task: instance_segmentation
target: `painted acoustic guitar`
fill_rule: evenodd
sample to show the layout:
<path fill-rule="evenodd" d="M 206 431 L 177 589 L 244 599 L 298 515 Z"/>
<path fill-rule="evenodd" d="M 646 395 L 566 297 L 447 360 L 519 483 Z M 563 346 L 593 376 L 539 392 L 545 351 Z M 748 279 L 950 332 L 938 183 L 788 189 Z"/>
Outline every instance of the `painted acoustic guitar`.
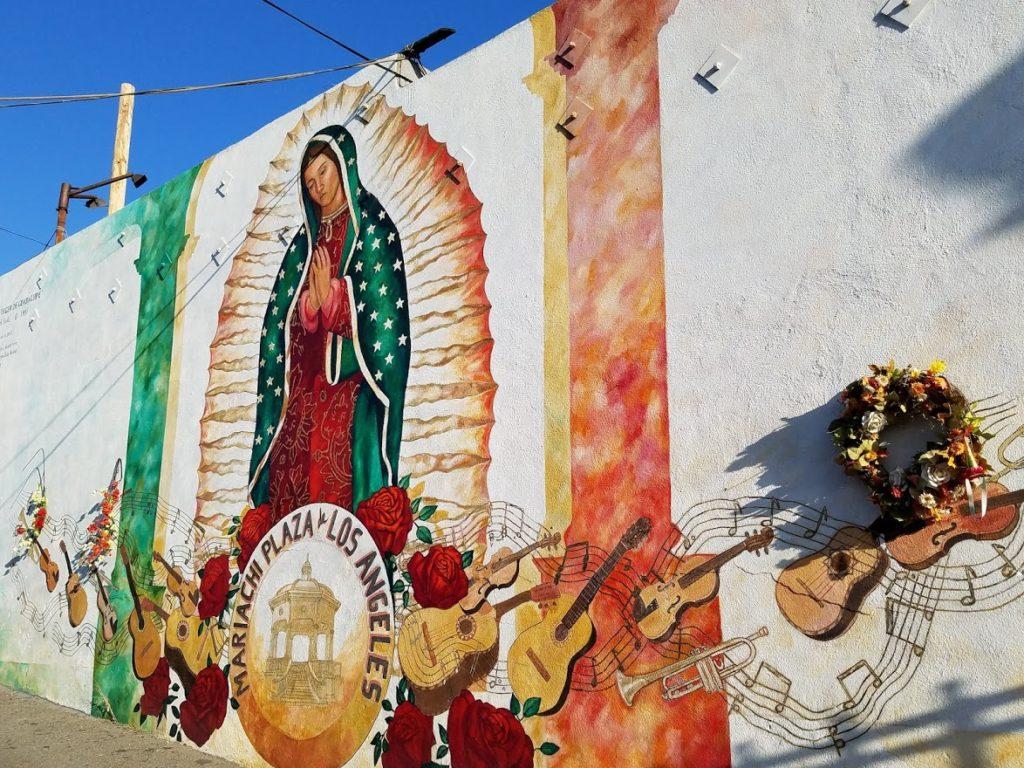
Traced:
<path fill-rule="evenodd" d="M 599 590 L 624 555 L 641 544 L 651 530 L 651 521 L 643 516 L 631 526 L 607 558 L 591 577 L 576 598 L 564 595 L 558 597 L 539 622 L 524 630 L 513 643 L 508 653 L 508 671 L 511 688 L 521 702 L 536 696 L 540 700 L 539 713 L 546 713 L 558 709 L 565 700 L 573 667 L 580 656 L 588 649 L 595 639 L 595 630 L 587 611 Z"/>
<path fill-rule="evenodd" d="M 59 578 L 59 566 L 51 557 L 48 550 L 40 545 L 38 539 L 33 536 L 32 541 L 37 548 L 39 553 L 38 565 L 45 578 L 46 587 L 49 592 L 53 592 L 57 585 Z"/>
<path fill-rule="evenodd" d="M 181 609 L 166 610 L 144 596 L 139 599 L 144 611 L 156 613 L 164 622 L 165 655 L 184 682 L 189 682 L 186 687 L 190 687 L 190 680 L 212 662 L 218 660 L 226 641 L 226 635 L 217 622 L 212 620 L 208 625 L 196 615 L 186 616 Z"/>
<path fill-rule="evenodd" d="M 168 590 L 179 600 L 181 613 L 186 617 L 192 616 L 196 613 L 200 599 L 200 590 L 196 580 L 186 581 L 181 573 L 159 553 L 154 553 L 154 558 L 162 565 L 166 572 L 166 585 Z"/>
<path fill-rule="evenodd" d="M 158 664 L 162 653 L 160 633 L 150 616 L 144 611 L 132 573 L 127 549 L 121 544 L 121 554 L 134 606 L 128 621 L 128 630 L 133 642 L 132 659 L 133 669 L 137 678 L 143 680 L 152 675 Z"/>
<path fill-rule="evenodd" d="M 55 589 L 59 580 L 59 566 L 52 558 L 47 548 L 44 548 L 40 543 L 32 528 L 27 521 L 24 508 L 20 514 L 20 521 L 22 525 L 29 533 L 32 543 L 36 547 L 39 556 L 38 565 L 40 571 L 44 574 L 47 591 L 52 593 Z"/>
<path fill-rule="evenodd" d="M 545 537 L 515 552 L 508 547 L 500 548 L 487 563 L 478 565 L 474 562 L 468 570 L 469 588 L 468 594 L 459 604 L 465 611 L 470 612 L 479 607 L 493 589 L 508 586 L 514 583 L 518 575 L 520 560 L 538 549 L 556 546 L 561 538 L 559 532 Z"/>
<path fill-rule="evenodd" d="M 116 613 L 111 604 L 103 584 L 103 580 L 99 572 L 94 569 L 92 573 L 96 581 L 97 587 L 97 606 L 100 618 L 100 624 L 103 640 L 108 643 L 112 641 L 117 629 L 117 618 Z"/>
<path fill-rule="evenodd" d="M 1019 519 L 1019 506 L 1024 500 L 1024 490 L 1010 492 L 999 483 L 987 483 L 988 509 L 984 516 L 977 512 L 971 514 L 966 499 L 953 508 L 951 514 L 929 523 L 920 529 L 888 538 L 886 544 L 889 554 L 904 567 L 911 570 L 921 570 L 930 566 L 943 557 L 956 542 L 966 539 L 991 540 L 1003 538 L 1015 529 Z M 981 489 L 974 489 L 975 510 L 980 508 Z"/>
<path fill-rule="evenodd" d="M 65 592 L 68 604 L 68 619 L 71 627 L 77 627 L 84 619 L 88 610 L 88 599 L 77 574 L 72 567 L 71 561 L 63 539 L 59 545 L 65 559 L 68 570 L 68 576 L 65 586 Z"/>
<path fill-rule="evenodd" d="M 469 613 L 458 604 L 449 609 L 426 608 L 415 611 L 403 621 L 397 644 L 398 656 L 402 671 L 415 695 L 416 706 L 425 714 L 432 716 L 446 711 L 458 694 L 492 670 L 498 658 L 499 625 L 503 615 L 529 600 L 542 604 L 557 599 L 559 593 L 556 585 L 548 583 L 518 594 L 493 606 L 485 602 Z"/>
<path fill-rule="evenodd" d="M 846 630 L 856 617 L 865 598 L 879 583 L 888 566 L 888 557 L 877 545 L 873 535 L 863 528 L 848 526 L 837 531 L 825 547 L 786 566 L 776 580 L 775 597 L 780 610 L 787 620 L 809 638 L 823 640 L 834 638 Z"/>
<path fill-rule="evenodd" d="M 766 527 L 756 534 L 747 536 L 744 541 L 707 560 L 693 558 L 685 561 L 671 579 L 644 587 L 637 592 L 634 601 L 633 615 L 641 632 L 648 638 L 654 641 L 664 640 L 673 630 L 684 610 L 710 602 L 717 594 L 720 586 L 719 569 L 726 563 L 745 552 L 754 552 L 765 549 L 770 545 L 774 537 L 773 528 Z"/>

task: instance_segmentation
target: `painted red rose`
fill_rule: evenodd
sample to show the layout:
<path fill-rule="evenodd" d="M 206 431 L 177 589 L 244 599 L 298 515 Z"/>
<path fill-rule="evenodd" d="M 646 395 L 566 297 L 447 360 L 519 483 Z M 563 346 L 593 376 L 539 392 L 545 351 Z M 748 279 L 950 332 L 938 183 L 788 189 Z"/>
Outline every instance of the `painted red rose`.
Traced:
<path fill-rule="evenodd" d="M 356 514 L 357 518 L 365 525 L 382 554 L 399 554 L 404 547 L 413 524 L 410 500 L 405 490 L 397 486 L 385 486 L 359 504 Z"/>
<path fill-rule="evenodd" d="M 448 725 L 449 744 L 451 752 L 451 768 L 531 768 L 534 763 L 534 746 L 518 719 L 507 709 L 495 707 L 487 703 L 475 700 L 469 691 L 463 690 L 449 708 Z"/>
<path fill-rule="evenodd" d="M 201 619 L 216 617 L 223 611 L 226 604 L 229 585 L 229 560 L 227 555 L 220 555 L 209 560 L 204 566 L 200 586 L 200 593 L 201 597 L 198 610 Z"/>
<path fill-rule="evenodd" d="M 406 701 L 398 705 L 388 726 L 386 734 L 388 748 L 381 758 L 383 768 L 420 768 L 430 762 L 432 749 L 435 741 L 433 729 L 433 719 L 425 715 L 411 702 Z"/>
<path fill-rule="evenodd" d="M 248 562 L 262 538 L 274 524 L 272 513 L 269 504 L 263 504 L 247 512 L 242 519 L 237 535 L 237 539 L 240 550 L 237 560 L 239 571 L 244 570 Z"/>
<path fill-rule="evenodd" d="M 192 687 L 181 706 L 179 722 L 183 733 L 198 746 L 202 746 L 223 723 L 226 713 L 228 694 L 227 681 L 222 670 L 215 664 L 210 664 L 198 674 Z"/>
<path fill-rule="evenodd" d="M 163 712 L 168 693 L 170 682 L 168 662 L 166 658 L 161 658 L 154 672 L 143 681 L 143 694 L 140 701 L 140 714 L 146 716 L 158 716 Z"/>
<path fill-rule="evenodd" d="M 451 607 L 463 599 L 468 594 L 468 578 L 463 568 L 461 554 L 457 549 L 447 546 L 435 545 L 430 548 L 425 556 L 420 552 L 415 553 L 409 562 L 408 568 L 414 595 L 420 606 L 424 607 L 445 609 Z"/>

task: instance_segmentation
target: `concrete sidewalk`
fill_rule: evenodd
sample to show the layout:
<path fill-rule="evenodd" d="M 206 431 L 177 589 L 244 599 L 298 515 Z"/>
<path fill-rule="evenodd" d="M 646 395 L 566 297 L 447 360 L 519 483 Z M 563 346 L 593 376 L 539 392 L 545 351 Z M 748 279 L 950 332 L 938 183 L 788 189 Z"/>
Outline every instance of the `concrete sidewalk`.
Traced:
<path fill-rule="evenodd" d="M 0 686 L 0 768 L 50 768 L 54 766 L 73 765 L 77 768 L 118 768 L 135 765 L 151 768 L 237 768 L 236 764 L 206 754 L 192 747 L 172 742 L 165 738 L 106 721 Z"/>

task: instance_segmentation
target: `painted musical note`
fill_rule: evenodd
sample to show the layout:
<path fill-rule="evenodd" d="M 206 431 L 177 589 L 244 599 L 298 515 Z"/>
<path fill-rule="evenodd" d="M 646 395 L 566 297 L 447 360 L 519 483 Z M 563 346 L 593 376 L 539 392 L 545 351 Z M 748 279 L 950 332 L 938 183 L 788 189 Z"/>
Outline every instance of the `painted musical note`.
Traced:
<path fill-rule="evenodd" d="M 803 532 L 803 538 L 813 539 L 817 534 L 823 522 L 828 519 L 828 515 L 827 506 L 823 506 L 813 528 L 814 529 L 808 528 Z"/>
<path fill-rule="evenodd" d="M 886 633 L 890 636 L 907 643 L 911 646 L 915 655 L 922 656 L 924 651 L 924 644 L 918 642 L 919 636 L 908 637 L 901 634 L 905 629 L 908 622 L 913 626 L 913 615 L 921 614 L 926 621 L 931 621 L 931 612 L 890 597 L 886 601 L 885 615 L 886 619 Z M 897 613 L 900 608 L 906 609 L 906 613 L 899 621 L 899 626 L 897 626 Z"/>
<path fill-rule="evenodd" d="M 963 606 L 971 606 L 975 604 L 976 600 L 975 590 L 973 580 L 978 576 L 970 565 L 964 565 L 967 582 L 967 587 L 969 594 L 961 597 L 960 601 Z"/>
<path fill-rule="evenodd" d="M 748 683 L 744 681 L 748 688 L 761 687 L 765 696 L 773 701 L 775 713 L 780 713 L 784 711 L 793 681 L 778 670 L 765 661 L 761 661 L 753 680 Z"/>
<path fill-rule="evenodd" d="M 758 523 L 758 530 L 767 527 L 774 528 L 774 522 L 776 513 L 781 511 L 781 505 L 778 499 L 774 497 L 770 497 L 769 514 L 767 518 L 762 518 Z"/>
<path fill-rule="evenodd" d="M 732 536 L 737 534 L 739 527 L 739 516 L 742 511 L 742 507 L 738 501 L 733 501 L 733 523 L 727 531 L 727 535 Z"/>
<path fill-rule="evenodd" d="M 728 695 L 730 703 L 728 712 L 731 714 L 738 712 L 741 704 L 745 703 L 745 699 L 742 694 Z"/>
<path fill-rule="evenodd" d="M 851 709 L 856 705 L 853 694 L 848 686 L 847 682 L 849 678 L 861 670 L 865 670 L 867 674 L 857 685 L 855 690 L 859 691 L 865 682 L 869 680 L 872 687 L 877 688 L 881 686 L 881 680 L 875 670 L 867 661 L 862 659 L 847 669 L 837 675 L 837 679 L 846 695 L 846 700 L 842 703 L 843 709 Z"/>
<path fill-rule="evenodd" d="M 838 736 L 838 727 L 834 725 L 829 727 L 828 733 L 839 756 L 841 756 L 841 751 L 846 745 L 846 741 Z"/>
<path fill-rule="evenodd" d="M 1005 553 L 1006 547 L 992 542 L 991 546 L 997 554 L 1005 563 L 1000 570 L 1003 577 L 1008 579 L 1017 573 L 1018 569 L 1008 557 Z"/>

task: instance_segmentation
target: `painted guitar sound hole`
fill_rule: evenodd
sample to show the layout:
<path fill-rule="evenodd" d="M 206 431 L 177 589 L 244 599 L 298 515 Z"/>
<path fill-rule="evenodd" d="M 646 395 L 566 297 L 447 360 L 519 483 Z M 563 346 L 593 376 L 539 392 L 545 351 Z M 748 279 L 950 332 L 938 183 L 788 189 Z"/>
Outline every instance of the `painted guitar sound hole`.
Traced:
<path fill-rule="evenodd" d="M 836 578 L 841 578 L 849 573 L 851 566 L 851 559 L 848 553 L 842 552 L 833 552 L 829 557 L 828 564 L 828 568 L 831 575 Z"/>
<path fill-rule="evenodd" d="M 469 639 L 473 636 L 475 629 L 475 622 L 470 616 L 464 616 L 457 622 L 457 631 L 461 639 Z"/>
<path fill-rule="evenodd" d="M 555 628 L 554 635 L 554 639 L 560 643 L 565 641 L 568 635 L 568 631 L 561 623 Z"/>
<path fill-rule="evenodd" d="M 188 637 L 188 628 L 186 624 L 182 622 L 177 625 L 176 632 L 179 641 L 185 641 Z"/>

